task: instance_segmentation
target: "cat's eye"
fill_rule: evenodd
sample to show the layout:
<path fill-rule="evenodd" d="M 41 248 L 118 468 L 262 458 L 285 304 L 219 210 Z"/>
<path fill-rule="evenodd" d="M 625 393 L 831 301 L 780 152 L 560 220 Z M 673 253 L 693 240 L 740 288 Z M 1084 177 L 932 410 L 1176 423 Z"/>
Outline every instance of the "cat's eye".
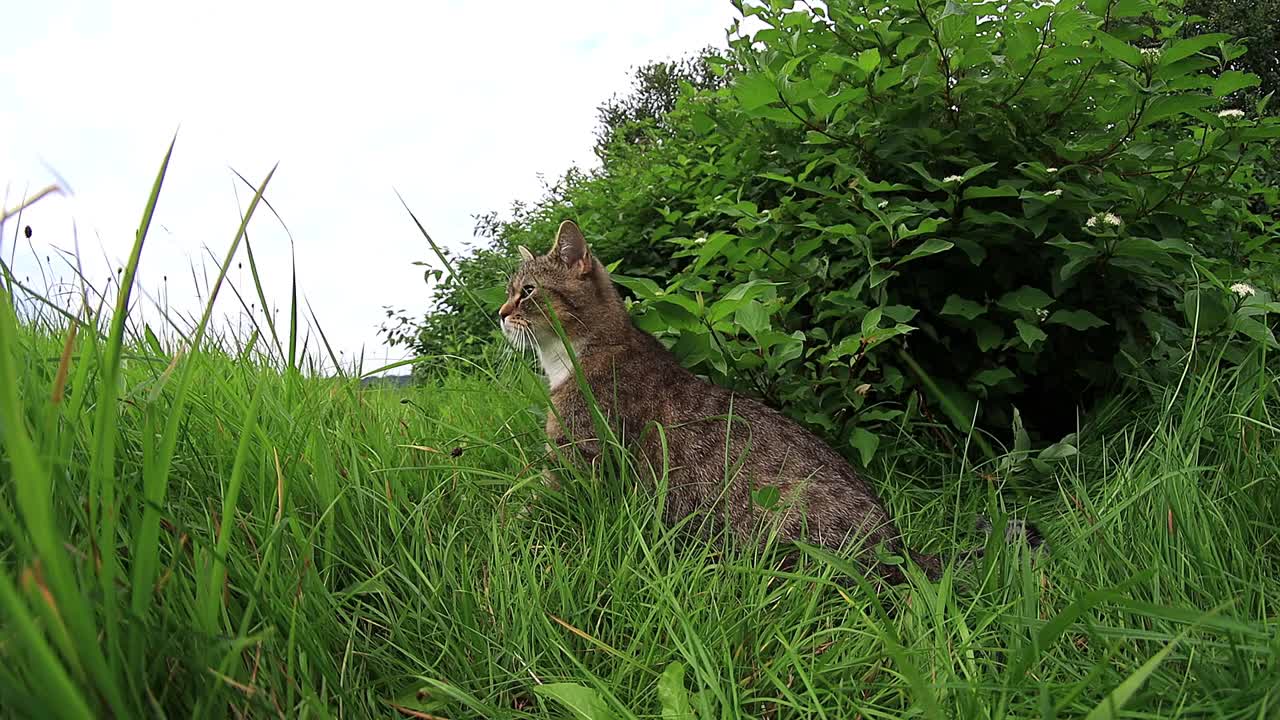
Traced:
<path fill-rule="evenodd" d="M 530 297 L 536 289 L 535 285 L 528 284 L 521 287 L 521 298 L 524 299 Z"/>

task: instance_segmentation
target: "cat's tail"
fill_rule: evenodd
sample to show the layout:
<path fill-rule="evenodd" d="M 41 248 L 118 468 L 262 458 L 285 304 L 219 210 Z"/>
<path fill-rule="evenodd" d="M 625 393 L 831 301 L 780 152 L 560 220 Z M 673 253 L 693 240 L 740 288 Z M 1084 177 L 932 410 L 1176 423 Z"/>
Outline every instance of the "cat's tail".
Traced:
<path fill-rule="evenodd" d="M 1021 520 L 1010 518 L 1006 521 L 1004 537 L 1006 546 L 1024 542 L 1031 551 L 1042 550 L 1047 553 L 1050 548 L 1042 532 L 1034 524 Z M 923 571 L 930 580 L 936 580 L 942 575 L 943 559 L 940 555 L 927 555 L 911 551 L 911 558 Z M 961 552 L 957 558 L 957 565 L 966 565 L 981 559 L 986 553 L 987 544 L 985 542 L 977 546 Z M 993 525 L 987 517 L 979 515 L 976 522 L 977 529 L 988 536 L 994 531 Z"/>

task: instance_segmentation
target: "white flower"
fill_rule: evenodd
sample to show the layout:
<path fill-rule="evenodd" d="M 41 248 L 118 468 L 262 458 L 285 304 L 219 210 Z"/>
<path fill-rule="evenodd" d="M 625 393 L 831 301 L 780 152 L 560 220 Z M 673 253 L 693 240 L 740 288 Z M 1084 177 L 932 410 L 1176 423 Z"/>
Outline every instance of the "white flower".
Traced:
<path fill-rule="evenodd" d="M 1226 109 L 1228 110 L 1223 110 L 1217 113 L 1217 116 L 1221 118 L 1232 119 L 1238 119 L 1243 118 L 1245 114 L 1242 110 L 1236 109 Z"/>
<path fill-rule="evenodd" d="M 1040 321 L 1042 322 L 1048 318 L 1049 314 L 1048 310 L 1043 308 L 1035 310 Z"/>
<path fill-rule="evenodd" d="M 1255 288 L 1246 283 L 1236 283 L 1230 286 L 1230 291 L 1242 299 L 1254 295 L 1256 292 Z"/>
<path fill-rule="evenodd" d="M 1156 47 L 1151 48 L 1143 48 L 1141 52 L 1145 59 L 1155 59 L 1159 57 L 1163 49 Z"/>
<path fill-rule="evenodd" d="M 1060 197 L 1063 193 L 1062 189 L 1049 190 L 1043 194 L 1047 197 L 1051 196 L 1056 197 Z"/>
<path fill-rule="evenodd" d="M 1049 173 L 1054 173 L 1058 172 L 1059 168 L 1055 167 L 1048 167 L 1050 168 L 1046 168 L 1046 172 Z"/>
<path fill-rule="evenodd" d="M 945 183 L 962 182 L 964 178 L 959 175 L 951 175 L 944 178 L 943 181 Z"/>
<path fill-rule="evenodd" d="M 1086 227 L 1090 229 L 1095 229 L 1100 225 L 1116 227 L 1121 227 L 1122 221 L 1120 217 L 1110 212 L 1090 217 L 1086 222 Z"/>
<path fill-rule="evenodd" d="M 707 238 L 706 236 L 702 236 L 694 239 L 695 244 L 703 244 L 707 242 Z"/>
<path fill-rule="evenodd" d="M 889 206 L 889 201 L 887 200 L 882 200 L 877 204 L 878 209 L 884 209 Z"/>

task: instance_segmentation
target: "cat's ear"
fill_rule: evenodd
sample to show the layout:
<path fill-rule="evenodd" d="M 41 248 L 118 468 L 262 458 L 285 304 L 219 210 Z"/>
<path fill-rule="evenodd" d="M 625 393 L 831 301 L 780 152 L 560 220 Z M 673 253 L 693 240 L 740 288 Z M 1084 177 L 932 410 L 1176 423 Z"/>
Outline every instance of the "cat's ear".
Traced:
<path fill-rule="evenodd" d="M 590 255 L 584 236 L 578 226 L 573 221 L 565 220 L 559 227 L 555 241 L 551 250 L 551 254 L 556 257 L 567 267 L 571 269 L 576 269 L 585 274 L 591 268 Z"/>
<path fill-rule="evenodd" d="M 523 261 L 531 261 L 535 259 L 534 255 L 526 246 L 520 245 L 522 246 L 518 246 L 518 251 Z"/>

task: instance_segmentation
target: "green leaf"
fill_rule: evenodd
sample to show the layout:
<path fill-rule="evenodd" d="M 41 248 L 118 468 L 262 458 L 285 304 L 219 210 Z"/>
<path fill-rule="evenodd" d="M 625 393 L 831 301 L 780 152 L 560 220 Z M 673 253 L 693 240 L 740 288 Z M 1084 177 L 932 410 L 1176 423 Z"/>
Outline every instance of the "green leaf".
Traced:
<path fill-rule="evenodd" d="M 881 58 L 879 51 L 875 48 L 871 48 L 862 52 L 858 55 L 856 63 L 858 67 L 868 73 L 872 72 L 880 64 Z"/>
<path fill-rule="evenodd" d="M 886 68 L 876 75 L 874 83 L 874 89 L 877 94 L 882 94 L 902 83 L 904 79 L 904 72 L 905 66 L 901 65 Z"/>
<path fill-rule="evenodd" d="M 826 360 L 836 360 L 859 352 L 862 346 L 863 336 L 860 334 L 856 334 L 845 337 L 831 348 L 825 356 Z"/>
<path fill-rule="evenodd" d="M 1184 315 L 1186 319 L 1188 328 L 1196 328 L 1199 335 L 1211 332 L 1221 326 L 1228 319 L 1229 311 L 1223 300 L 1222 292 L 1214 288 L 1202 288 L 1189 290 L 1184 297 Z"/>
<path fill-rule="evenodd" d="M 1176 41 L 1167 49 L 1161 53 L 1161 65 L 1170 65 L 1177 61 L 1190 56 L 1204 49 L 1220 42 L 1230 40 L 1232 36 L 1222 33 L 1210 33 Z"/>
<path fill-rule="evenodd" d="M 904 323 L 909 322 L 917 316 L 919 312 L 916 308 L 902 305 L 891 305 L 883 307 L 883 314 L 898 323 Z"/>
<path fill-rule="evenodd" d="M 1142 117 L 1143 126 L 1150 125 L 1163 119 L 1201 109 L 1214 103 L 1214 99 L 1205 95 L 1189 93 L 1174 95 L 1169 95 L 1158 97 L 1151 101 Z"/>
<path fill-rule="evenodd" d="M 153 353 L 158 356 L 164 356 L 164 351 L 163 347 L 155 334 L 149 324 L 144 324 L 144 333 L 147 344 Z"/>
<path fill-rule="evenodd" d="M 1267 126 L 1245 128 L 1240 135 L 1240 139 L 1248 141 L 1259 140 L 1267 140 L 1280 138 L 1280 124 L 1272 124 Z"/>
<path fill-rule="evenodd" d="M 693 267 L 693 273 L 697 274 L 707 263 L 714 259 L 722 256 L 722 250 L 732 240 L 737 239 L 734 235 L 721 231 L 716 231 L 706 238 L 705 242 L 698 245 L 696 250 L 698 258 Z"/>
<path fill-rule="evenodd" d="M 981 304 L 962 298 L 957 295 L 953 294 L 948 297 L 940 314 L 962 317 L 968 320 L 973 320 L 987 312 L 987 308 Z"/>
<path fill-rule="evenodd" d="M 1162 241 L 1158 242 L 1144 237 L 1129 237 L 1117 242 L 1113 250 L 1114 256 L 1118 258 L 1135 258 L 1148 263 L 1169 265 L 1177 263 L 1170 251 L 1180 249 L 1168 241 Z"/>
<path fill-rule="evenodd" d="M 872 281 L 872 287 L 878 287 L 889 279 L 897 277 L 897 270 L 890 270 L 884 269 L 880 264 L 872 265 L 872 270 L 870 270 L 870 281 Z"/>
<path fill-rule="evenodd" d="M 1013 415 L 1012 420 L 1012 427 L 1014 434 L 1014 452 L 1018 454 L 1023 454 L 1029 451 L 1030 447 L 1030 438 L 1028 433 L 1027 433 L 1018 408 L 1014 407 L 1012 411 Z"/>
<path fill-rule="evenodd" d="M 507 294 L 507 290 L 505 285 L 498 285 L 481 289 L 476 292 L 476 296 L 487 306 L 496 306 L 501 305 L 506 298 Z"/>
<path fill-rule="evenodd" d="M 1270 348 L 1275 348 L 1277 344 L 1276 338 L 1269 327 L 1253 317 L 1237 318 L 1235 326 L 1237 332 L 1257 342 Z"/>
<path fill-rule="evenodd" d="M 1002 382 L 1015 379 L 1015 374 L 1007 368 L 1003 367 L 985 370 L 974 376 L 974 380 L 979 383 L 986 386 L 994 386 Z"/>
<path fill-rule="evenodd" d="M 688 298 L 675 295 L 670 295 L 653 300 L 650 305 L 667 323 L 671 327 L 686 329 L 691 329 L 701 326 L 697 311 L 696 304 Z"/>
<path fill-rule="evenodd" d="M 872 308 L 863 318 L 861 324 L 861 332 L 863 336 L 871 336 L 878 328 L 883 315 L 883 310 L 880 308 Z"/>
<path fill-rule="evenodd" d="M 975 266 L 980 265 L 986 260 L 987 256 L 986 250 L 980 243 L 968 238 L 955 238 L 954 241 L 956 245 L 968 258 L 971 264 Z"/>
<path fill-rule="evenodd" d="M 913 260 L 944 252 L 955 246 L 952 242 L 936 238 L 931 238 L 926 240 L 914 249 L 907 255 L 898 261 L 893 265 L 896 267 Z"/>
<path fill-rule="evenodd" d="M 975 339 L 980 350 L 984 352 L 989 352 L 998 346 L 1004 339 L 1004 331 L 996 324 L 986 320 L 979 319 L 975 321 Z"/>
<path fill-rule="evenodd" d="M 767 295 L 779 283 L 774 283 L 762 280 L 752 280 L 738 284 L 723 297 L 726 300 L 749 299 L 763 297 Z"/>
<path fill-rule="evenodd" d="M 760 298 L 773 296 L 775 284 L 760 280 L 752 280 L 735 286 L 724 297 L 712 304 L 707 314 L 709 320 L 713 323 L 717 322 L 733 314 L 748 301 Z"/>
<path fill-rule="evenodd" d="M 994 186 L 996 187 L 982 186 L 978 186 L 966 187 L 961 196 L 968 199 L 977 199 L 1007 197 L 1018 197 L 1020 194 L 1018 190 L 1009 185 Z"/>
<path fill-rule="evenodd" d="M 989 170 L 998 164 L 995 162 L 990 162 L 971 167 L 962 174 L 962 183 L 966 183 Z"/>
<path fill-rule="evenodd" d="M 753 336 L 757 336 L 770 327 L 769 313 L 765 306 L 757 300 L 751 299 L 737 309 L 735 315 L 735 322 Z"/>
<path fill-rule="evenodd" d="M 1095 36 L 1106 54 L 1115 59 L 1135 67 L 1139 67 L 1143 65 L 1142 55 L 1139 49 L 1102 31 L 1098 31 Z"/>
<path fill-rule="evenodd" d="M 1046 308 L 1055 301 L 1048 295 L 1041 290 L 1030 286 L 1023 286 L 1017 290 L 1011 291 L 1002 296 L 998 302 L 1001 306 L 1016 312 L 1034 312 Z"/>
<path fill-rule="evenodd" d="M 879 436 L 874 434 L 863 428 L 859 427 L 854 429 L 851 440 L 853 447 L 858 450 L 862 466 L 869 467 L 871 461 L 879 445 L 880 441 Z"/>
<path fill-rule="evenodd" d="M 734 85 L 734 93 L 743 109 L 747 111 L 751 111 L 780 100 L 777 88 L 774 79 L 763 74 L 757 73 L 751 73 L 740 77 Z"/>
<path fill-rule="evenodd" d="M 534 693 L 541 697 L 548 697 L 556 700 L 571 710 L 575 717 L 585 720 L 615 720 L 616 716 L 609 708 L 596 690 L 574 683 L 561 682 L 534 686 Z"/>
<path fill-rule="evenodd" d="M 663 289 L 654 281 L 648 278 L 637 277 L 636 278 L 618 275 L 611 275 L 611 279 L 634 293 L 639 298 L 645 300 L 656 298 L 664 293 Z"/>
<path fill-rule="evenodd" d="M 1108 323 L 1090 312 L 1083 310 L 1071 310 L 1061 309 L 1054 312 L 1048 319 L 1049 323 L 1065 325 L 1079 331 L 1084 331 L 1093 328 L 1106 326 Z"/>
<path fill-rule="evenodd" d="M 761 508 L 766 510 L 770 510 L 776 507 L 781 495 L 779 487 L 770 485 L 759 488 L 752 492 L 752 497 L 755 504 Z"/>
<path fill-rule="evenodd" d="M 1006 57 L 1018 63 L 1019 68 L 1026 67 L 1032 60 L 1039 41 L 1039 33 L 1030 24 L 1018 23 L 1006 32 Z"/>
<path fill-rule="evenodd" d="M 1047 339 L 1048 336 L 1037 326 L 1022 319 L 1016 319 L 1015 324 L 1020 337 L 1029 348 L 1034 347 L 1034 345 Z"/>
<path fill-rule="evenodd" d="M 1066 458 L 1074 456 L 1078 454 L 1078 450 L 1074 443 L 1076 434 L 1072 433 L 1059 442 L 1055 443 L 1044 449 L 1038 455 L 1038 459 L 1045 461 L 1060 461 Z"/>
<path fill-rule="evenodd" d="M 1151 4 L 1145 0 L 1115 0 L 1111 10 L 1111 16 L 1114 18 L 1125 18 L 1138 17 L 1152 9 Z"/>
<path fill-rule="evenodd" d="M 914 161 L 907 164 L 907 167 L 914 171 L 927 181 L 935 185 L 941 185 L 941 182 L 934 178 L 926 168 L 919 161 Z"/>
<path fill-rule="evenodd" d="M 1221 74 L 1213 84 L 1212 93 L 1218 98 L 1224 97 L 1241 89 L 1256 86 L 1261 82 L 1257 75 L 1231 70 Z"/>
<path fill-rule="evenodd" d="M 798 330 L 787 336 L 780 333 L 775 333 L 780 337 L 772 347 L 772 351 L 768 356 L 770 367 L 776 369 L 801 356 L 804 351 L 805 334 Z"/>
<path fill-rule="evenodd" d="M 935 232 L 938 228 L 948 221 L 944 218 L 924 218 L 916 227 L 908 229 L 904 224 L 899 224 L 897 230 L 898 241 L 906 240 L 910 238 Z"/>

